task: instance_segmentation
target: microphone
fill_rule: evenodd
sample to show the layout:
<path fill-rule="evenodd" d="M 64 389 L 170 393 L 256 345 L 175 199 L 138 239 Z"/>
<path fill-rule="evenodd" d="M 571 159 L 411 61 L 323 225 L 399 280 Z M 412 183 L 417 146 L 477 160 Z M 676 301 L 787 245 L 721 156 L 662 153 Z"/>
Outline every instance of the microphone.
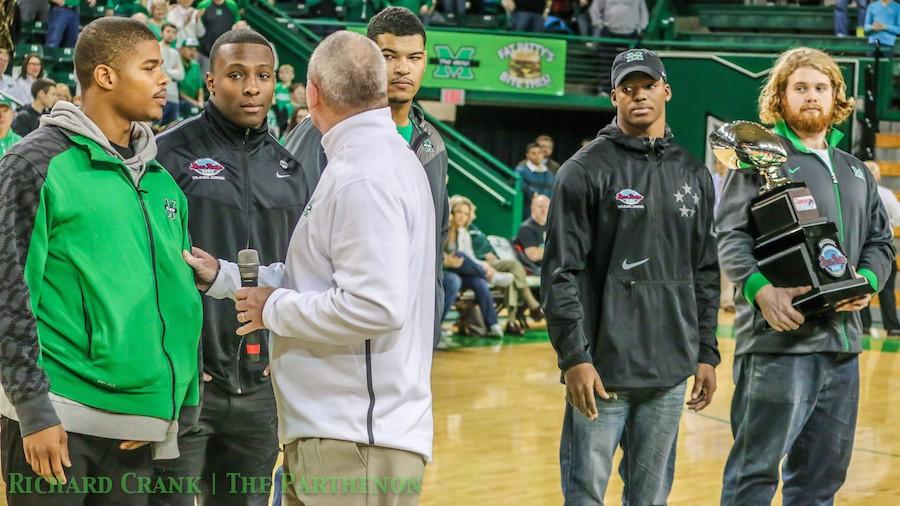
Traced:
<path fill-rule="evenodd" d="M 259 255 L 257 251 L 253 249 L 245 249 L 238 252 L 237 260 L 241 281 L 241 287 L 258 287 Z M 245 339 L 245 346 L 246 352 L 251 362 L 256 362 L 260 361 L 261 338 L 260 331 L 256 331 L 247 335 Z"/>

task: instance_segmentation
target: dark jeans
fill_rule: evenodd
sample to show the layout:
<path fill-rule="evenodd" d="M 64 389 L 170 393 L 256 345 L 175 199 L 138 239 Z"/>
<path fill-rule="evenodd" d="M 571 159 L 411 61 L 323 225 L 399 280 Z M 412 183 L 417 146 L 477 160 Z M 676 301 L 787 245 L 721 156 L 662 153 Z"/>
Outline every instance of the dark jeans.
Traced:
<path fill-rule="evenodd" d="M 878 294 L 883 327 L 887 331 L 900 330 L 900 321 L 898 321 L 895 291 L 895 282 L 897 271 L 896 263 L 892 263 L 891 271 L 883 288 Z M 867 307 L 861 311 L 861 316 L 864 330 L 872 326 L 870 307 Z"/>
<path fill-rule="evenodd" d="M 76 43 L 79 32 L 80 24 L 79 12 L 77 8 L 60 7 L 53 5 L 50 10 L 49 19 L 46 37 L 46 47 L 56 48 L 61 47 L 74 47 Z"/>
<path fill-rule="evenodd" d="M 42 0 L 20 0 L 18 3 L 20 9 L 21 21 L 24 22 L 31 23 L 35 21 L 47 22 L 49 18 L 49 2 Z"/>
<path fill-rule="evenodd" d="M 499 322 L 493 300 L 484 269 L 475 261 L 466 255 L 458 252 L 454 255 L 464 258 L 464 263 L 459 269 L 445 269 L 445 278 L 447 273 L 454 274 L 460 278 L 461 284 L 461 290 L 471 289 L 475 296 L 476 302 L 479 306 L 486 325 L 489 327 Z M 445 305 L 445 310 L 450 305 Z M 446 293 L 444 297 L 450 297 Z"/>
<path fill-rule="evenodd" d="M 202 493 L 197 504 L 212 506 L 264 506 L 268 504 L 269 490 L 243 488 L 244 483 L 238 479 L 234 488 L 228 474 L 235 473 L 258 482 L 271 478 L 279 447 L 277 436 L 277 418 L 274 394 L 271 386 L 246 395 L 231 394 L 212 383 L 205 383 L 203 401 L 199 425 L 180 437 L 178 442 L 181 455 L 178 459 L 156 461 L 155 476 L 164 478 L 201 477 L 200 486 Z M 172 506 L 194 506 L 194 495 L 190 494 L 153 495 L 150 504 Z"/>
<path fill-rule="evenodd" d="M 834 25 L 835 35 L 848 35 L 849 29 L 849 22 L 847 10 L 851 0 L 836 0 L 834 15 Z M 857 27 L 863 27 L 864 25 L 868 0 L 855 0 L 858 9 L 857 22 Z"/>
<path fill-rule="evenodd" d="M 747 354 L 735 357 L 734 376 L 736 386 L 731 407 L 731 420 L 734 442 L 725 466 L 721 506 L 734 506 L 770 504 L 777 488 L 780 468 L 784 483 L 782 492 L 784 505 L 824 506 L 833 504 L 835 494 L 844 482 L 853 447 L 859 395 L 859 376 L 858 355 L 847 358 L 830 352 L 796 355 Z"/>
<path fill-rule="evenodd" d="M 511 25 L 510 30 L 518 32 L 543 32 L 545 20 L 541 14 L 530 12 L 514 11 L 511 16 Z"/>
<path fill-rule="evenodd" d="M 624 476 L 628 481 L 622 503 L 642 506 L 652 504 L 665 483 L 670 454 L 678 429 L 687 381 L 673 387 L 640 389 L 617 392 L 617 399 L 605 401 L 596 396 L 598 416 L 593 422 L 567 404 L 564 418 L 560 452 L 562 487 L 565 504 L 575 506 L 602 505 L 611 472 L 613 459 L 617 447 L 621 444 L 625 453 Z"/>
<path fill-rule="evenodd" d="M 445 319 L 448 312 L 455 302 L 458 297 L 462 284 L 461 276 L 453 272 L 445 271 L 443 276 L 444 300 L 443 312 L 441 316 L 441 322 Z"/>
<path fill-rule="evenodd" d="M 41 494 L 36 492 L 49 490 L 49 483 L 36 475 L 26 460 L 19 425 L 16 421 L 3 417 L 0 421 L 0 462 L 6 487 L 6 498 L 8 506 L 78 506 L 85 505 L 108 506 L 142 506 L 148 504 L 148 494 L 140 492 L 138 477 L 148 479 L 152 474 L 152 463 L 149 445 L 130 451 L 118 449 L 122 441 L 72 433 L 68 433 L 68 449 L 72 467 L 64 469 L 69 487 L 78 484 L 81 493 L 63 491 L 56 493 Z M 91 491 L 86 490 L 92 480 L 94 485 Z M 34 489 L 36 480 L 40 482 L 39 490 Z"/>

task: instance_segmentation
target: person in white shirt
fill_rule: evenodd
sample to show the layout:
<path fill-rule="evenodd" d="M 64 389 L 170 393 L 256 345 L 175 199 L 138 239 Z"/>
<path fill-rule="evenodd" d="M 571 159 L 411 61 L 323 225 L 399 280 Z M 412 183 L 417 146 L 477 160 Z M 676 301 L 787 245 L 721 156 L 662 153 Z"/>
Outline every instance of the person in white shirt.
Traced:
<path fill-rule="evenodd" d="M 900 319 L 898 319 L 895 292 L 895 280 L 897 272 L 896 262 L 894 262 L 889 276 L 886 281 L 884 289 L 878 295 L 883 327 L 887 338 L 900 338 Z M 881 201 L 889 217 L 892 227 L 900 227 L 900 202 L 893 191 L 881 185 L 881 175 L 879 165 L 874 161 L 866 161 L 865 164 L 878 184 L 877 190 Z M 877 336 L 877 332 L 872 326 L 870 308 L 866 307 L 861 313 L 864 327 L 869 335 Z"/>
<path fill-rule="evenodd" d="M 180 97 L 179 92 L 178 83 L 184 79 L 185 73 L 180 54 L 172 45 L 175 41 L 177 36 L 177 28 L 171 22 L 165 22 L 162 27 L 161 35 L 160 48 L 161 54 L 163 58 L 163 69 L 170 79 L 166 90 L 166 103 L 163 116 L 161 123 L 164 126 L 178 119 Z"/>
<path fill-rule="evenodd" d="M 204 26 L 200 18 L 200 11 L 193 7 L 194 0 L 178 0 L 177 4 L 171 6 L 167 14 L 166 19 L 176 27 L 178 32 L 177 36 L 177 40 L 195 39 L 198 40 L 205 35 L 206 31 Z"/>
<path fill-rule="evenodd" d="M 431 459 L 433 434 L 432 401 L 430 382 L 434 325 L 436 235 L 434 206 L 425 171 L 395 127 L 388 104 L 386 64 L 378 47 L 365 36 L 342 30 L 321 41 L 308 64 L 307 103 L 312 122 L 323 134 L 321 141 L 329 162 L 292 236 L 285 263 L 260 268 L 260 288 L 241 288 L 236 264 L 215 259 L 198 248 L 184 258 L 195 270 L 198 284 L 210 297 L 235 297 L 241 336 L 263 328 L 269 329 L 271 374 L 277 402 L 279 438 L 284 447 L 285 504 L 398 505 L 417 504 L 426 461 Z M 329 481 L 325 492 L 313 488 L 308 477 L 342 477 Z M 379 483 L 403 483 L 398 487 L 379 488 Z"/>

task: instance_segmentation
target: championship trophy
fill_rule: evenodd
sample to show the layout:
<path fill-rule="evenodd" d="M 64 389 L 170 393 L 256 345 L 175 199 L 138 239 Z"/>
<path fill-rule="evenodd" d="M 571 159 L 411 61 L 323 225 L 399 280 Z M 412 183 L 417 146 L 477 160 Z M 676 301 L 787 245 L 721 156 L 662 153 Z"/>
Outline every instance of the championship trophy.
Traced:
<path fill-rule="evenodd" d="M 747 121 L 736 121 L 723 125 L 710 135 L 709 140 L 716 158 L 730 169 L 737 170 L 755 169 L 764 180 L 759 195 L 751 201 L 749 220 L 754 241 L 754 255 L 757 260 L 759 271 L 776 287 L 811 286 L 811 291 L 793 299 L 793 307 L 806 316 L 833 310 L 840 301 L 858 297 L 875 292 L 865 277 L 857 277 L 845 254 L 838 238 L 836 225 L 819 215 L 815 200 L 803 182 L 789 180 L 780 174 L 780 168 L 787 158 L 787 154 L 778 136 L 759 124 Z"/>

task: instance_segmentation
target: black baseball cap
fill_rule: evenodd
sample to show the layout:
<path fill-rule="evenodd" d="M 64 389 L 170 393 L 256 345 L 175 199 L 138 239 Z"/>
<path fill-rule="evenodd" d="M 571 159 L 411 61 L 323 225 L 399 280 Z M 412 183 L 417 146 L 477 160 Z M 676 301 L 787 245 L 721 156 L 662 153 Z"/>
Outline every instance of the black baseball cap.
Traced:
<path fill-rule="evenodd" d="M 663 63 L 657 54 L 649 50 L 640 48 L 636 48 L 619 53 L 614 60 L 611 70 L 611 77 L 612 87 L 616 88 L 626 76 L 634 72 L 641 72 L 646 74 L 657 80 L 662 79 L 667 80 L 666 72 Z"/>

